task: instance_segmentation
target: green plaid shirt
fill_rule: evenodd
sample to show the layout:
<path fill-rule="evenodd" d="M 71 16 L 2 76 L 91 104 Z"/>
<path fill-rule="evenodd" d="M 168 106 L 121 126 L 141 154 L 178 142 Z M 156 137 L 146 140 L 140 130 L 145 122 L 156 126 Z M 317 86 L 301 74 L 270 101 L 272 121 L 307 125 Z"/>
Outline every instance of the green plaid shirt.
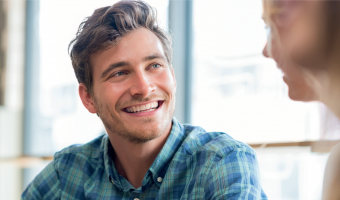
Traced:
<path fill-rule="evenodd" d="M 206 199 L 228 199 L 232 200 L 241 199 L 268 199 L 261 188 L 258 165 L 255 153 L 252 148 L 245 144 L 235 140 L 225 133 L 217 132 L 208 132 L 198 127 L 181 124 L 174 118 L 171 132 L 163 148 L 144 177 L 141 188 L 135 188 L 117 172 L 112 157 L 113 149 L 107 135 L 103 135 L 86 144 L 71 146 L 55 154 L 54 159 L 29 185 L 22 195 L 22 199 L 46 199 L 50 200 L 59 199 L 89 199 L 93 200 L 106 199 L 141 200 L 162 199 L 166 200 L 193 199 L 201 200 Z"/>

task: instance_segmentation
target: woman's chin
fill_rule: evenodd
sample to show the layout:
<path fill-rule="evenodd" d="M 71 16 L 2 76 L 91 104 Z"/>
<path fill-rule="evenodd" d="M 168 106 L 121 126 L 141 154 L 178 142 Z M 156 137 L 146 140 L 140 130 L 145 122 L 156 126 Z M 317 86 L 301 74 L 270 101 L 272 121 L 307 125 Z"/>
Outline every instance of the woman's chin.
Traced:
<path fill-rule="evenodd" d="M 309 102 L 318 100 L 318 99 L 314 90 L 308 86 L 308 84 L 301 80 L 292 81 L 290 78 L 285 75 L 283 78 L 284 82 L 287 84 L 288 88 L 288 95 L 291 100 L 296 101 Z"/>
<path fill-rule="evenodd" d="M 291 100 L 296 101 L 309 102 L 317 100 L 313 94 L 313 92 L 311 91 L 300 88 L 298 89 L 292 89 L 289 85 L 288 88 L 288 95 Z"/>

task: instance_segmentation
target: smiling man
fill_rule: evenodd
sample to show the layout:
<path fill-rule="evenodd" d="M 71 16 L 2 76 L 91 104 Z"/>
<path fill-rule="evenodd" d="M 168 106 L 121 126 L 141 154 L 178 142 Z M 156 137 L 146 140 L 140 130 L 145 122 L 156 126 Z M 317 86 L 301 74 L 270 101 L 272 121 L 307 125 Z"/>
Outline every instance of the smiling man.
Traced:
<path fill-rule="evenodd" d="M 112 6 L 98 9 L 85 21 L 80 26 L 76 37 L 70 44 L 70 53 L 75 73 L 79 83 L 79 95 L 84 105 L 90 113 L 97 113 L 106 128 L 107 133 L 84 145 L 74 145 L 55 154 L 54 159 L 33 181 L 23 193 L 22 199 L 189 199 L 267 199 L 260 186 L 257 162 L 255 152 L 248 146 L 233 139 L 225 133 L 217 132 L 206 132 L 203 128 L 187 125 L 181 125 L 173 116 L 175 108 L 176 82 L 174 70 L 171 65 L 172 53 L 170 36 L 157 25 L 155 10 L 143 1 L 120 1 Z"/>

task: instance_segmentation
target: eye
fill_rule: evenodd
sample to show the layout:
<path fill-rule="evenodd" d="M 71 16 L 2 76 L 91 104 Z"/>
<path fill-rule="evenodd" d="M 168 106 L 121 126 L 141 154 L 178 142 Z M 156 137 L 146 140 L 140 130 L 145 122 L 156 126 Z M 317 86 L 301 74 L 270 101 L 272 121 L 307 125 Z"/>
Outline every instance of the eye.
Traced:
<path fill-rule="evenodd" d="M 156 63 L 154 64 L 152 64 L 151 67 L 155 69 L 160 68 L 162 66 L 160 64 Z"/>
<path fill-rule="evenodd" d="M 126 74 L 126 73 L 122 71 L 120 71 L 116 73 L 112 76 L 118 77 L 119 76 L 121 76 Z"/>

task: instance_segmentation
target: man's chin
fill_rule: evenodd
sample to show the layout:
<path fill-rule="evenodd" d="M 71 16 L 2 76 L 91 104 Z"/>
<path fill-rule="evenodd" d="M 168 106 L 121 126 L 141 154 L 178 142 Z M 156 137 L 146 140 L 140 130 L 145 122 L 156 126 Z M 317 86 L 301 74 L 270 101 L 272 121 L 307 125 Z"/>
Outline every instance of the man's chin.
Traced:
<path fill-rule="evenodd" d="M 160 137 L 163 133 L 164 132 L 158 129 L 154 129 L 150 130 L 151 129 L 145 129 L 141 128 L 137 130 L 138 131 L 134 130 L 128 131 L 122 134 L 121 136 L 126 139 L 130 142 L 136 144 L 142 144 L 150 141 Z"/>
<path fill-rule="evenodd" d="M 139 117 L 135 118 L 129 118 L 122 120 L 121 119 L 122 126 L 126 127 L 128 129 L 134 130 L 141 129 L 145 127 L 150 127 L 157 128 L 155 127 L 159 126 L 160 120 L 159 121 L 157 117 Z"/>
<path fill-rule="evenodd" d="M 130 143 L 137 144 L 143 144 L 155 139 L 159 137 L 161 135 L 153 134 L 152 135 L 144 136 L 146 135 L 142 136 L 136 136 L 130 135 L 127 137 L 126 138 Z"/>
<path fill-rule="evenodd" d="M 139 121 L 134 123 L 130 122 L 130 123 L 126 122 L 122 122 L 119 128 L 120 130 L 116 129 L 113 134 L 116 134 L 131 142 L 132 143 L 140 144 L 141 143 L 145 143 L 151 140 L 155 139 L 159 137 L 163 134 L 164 130 L 162 128 L 162 123 L 157 120 L 153 118 L 143 118 L 139 120 L 137 120 Z"/>

